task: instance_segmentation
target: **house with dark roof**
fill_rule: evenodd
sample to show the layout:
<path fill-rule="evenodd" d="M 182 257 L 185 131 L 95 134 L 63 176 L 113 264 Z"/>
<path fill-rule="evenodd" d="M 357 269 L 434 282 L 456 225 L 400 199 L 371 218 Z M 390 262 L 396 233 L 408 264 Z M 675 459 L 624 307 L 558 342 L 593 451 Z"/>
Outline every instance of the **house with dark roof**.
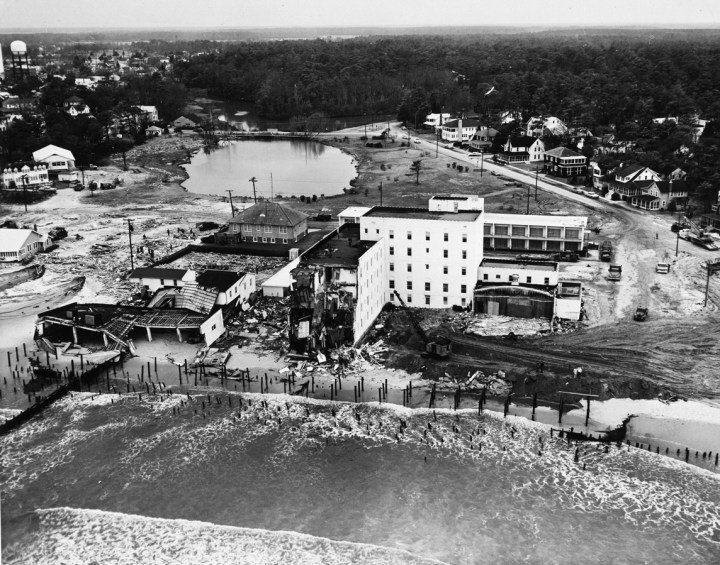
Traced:
<path fill-rule="evenodd" d="M 460 119 L 449 121 L 442 125 L 442 132 L 441 136 L 443 140 L 453 142 L 467 142 L 473 138 L 480 124 L 479 120 L 475 118 L 470 118 Z"/>
<path fill-rule="evenodd" d="M 144 287 L 146 291 L 155 292 L 163 288 L 171 287 L 175 288 L 182 287 L 189 283 L 194 282 L 196 275 L 194 271 L 186 269 L 178 269 L 158 267 L 141 267 L 133 270 L 129 277 L 129 281 L 139 284 Z"/>
<path fill-rule="evenodd" d="M 566 147 L 558 147 L 544 152 L 543 157 L 543 172 L 562 177 L 568 177 L 585 176 L 587 173 L 587 158 L 578 152 Z"/>
<path fill-rule="evenodd" d="M 498 160 L 508 163 L 519 163 L 538 162 L 543 160 L 543 155 L 545 148 L 543 141 L 541 139 L 528 136 L 510 136 L 506 142 L 502 150 L 497 156 Z"/>
<path fill-rule="evenodd" d="M 217 293 L 215 303 L 216 305 L 223 306 L 235 302 L 241 304 L 247 301 L 249 297 L 256 289 L 256 283 L 255 274 L 242 272 L 238 272 L 227 270 L 220 270 L 208 269 L 197 276 L 195 283 L 199 288 Z"/>
<path fill-rule="evenodd" d="M 646 180 L 633 183 L 640 192 L 630 198 L 630 203 L 634 206 L 647 210 L 662 210 L 667 209 L 671 202 L 679 199 L 684 200 L 688 195 L 688 190 L 687 183 L 683 180 Z"/>
<path fill-rule="evenodd" d="M 495 129 L 491 127 L 486 127 L 484 126 L 476 130 L 475 134 L 469 143 L 472 150 L 485 151 L 490 149 L 496 137 L 499 132 Z"/>
<path fill-rule="evenodd" d="M 618 167 L 614 174 L 614 179 L 610 181 L 608 187 L 610 191 L 619 194 L 624 200 L 628 200 L 632 197 L 641 195 L 648 185 L 644 184 L 637 184 L 643 181 L 661 181 L 662 178 L 660 174 L 647 167 L 637 164 L 630 164 Z"/>
<path fill-rule="evenodd" d="M 192 129 L 200 126 L 204 120 L 195 114 L 191 113 L 186 113 L 173 121 L 173 127 L 181 129 L 185 128 L 188 129 Z"/>
<path fill-rule="evenodd" d="M 267 201 L 256 204 L 240 212 L 229 220 L 229 228 L 228 235 L 237 241 L 282 244 L 295 243 L 307 235 L 307 215 L 292 208 Z"/>

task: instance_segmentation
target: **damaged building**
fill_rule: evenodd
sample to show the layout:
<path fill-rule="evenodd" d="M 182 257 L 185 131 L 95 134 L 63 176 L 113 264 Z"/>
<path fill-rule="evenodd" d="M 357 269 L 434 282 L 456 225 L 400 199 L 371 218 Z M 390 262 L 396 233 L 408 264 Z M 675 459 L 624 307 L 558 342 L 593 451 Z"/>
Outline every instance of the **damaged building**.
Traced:
<path fill-rule="evenodd" d="M 289 318 L 290 346 L 297 351 L 304 351 L 309 348 L 325 348 L 348 342 L 355 343 L 360 340 L 380 312 L 385 302 L 383 288 L 385 278 L 382 248 L 377 242 L 361 239 L 360 226 L 354 223 L 347 223 L 335 230 L 302 255 L 298 265 L 290 274 L 293 278 Z"/>

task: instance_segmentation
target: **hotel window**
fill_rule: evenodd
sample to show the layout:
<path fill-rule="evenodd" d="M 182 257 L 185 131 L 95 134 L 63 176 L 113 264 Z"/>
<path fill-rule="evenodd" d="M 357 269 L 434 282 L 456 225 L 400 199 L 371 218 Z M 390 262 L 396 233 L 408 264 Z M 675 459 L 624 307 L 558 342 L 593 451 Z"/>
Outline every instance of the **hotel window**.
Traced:
<path fill-rule="evenodd" d="M 394 247 L 390 246 L 392 247 L 389 247 L 389 255 L 394 255 Z"/>
<path fill-rule="evenodd" d="M 413 232 L 409 231 L 407 233 L 407 239 L 410 240 L 412 239 L 412 233 Z"/>
<path fill-rule="evenodd" d="M 430 241 L 430 232 L 427 232 L 426 231 L 425 236 L 426 241 Z"/>
<path fill-rule="evenodd" d="M 483 280 L 488 280 L 489 276 L 486 272 L 484 275 L 483 273 Z"/>
<path fill-rule="evenodd" d="M 425 266 L 426 270 L 429 270 L 429 264 L 426 264 Z"/>
<path fill-rule="evenodd" d="M 426 305 L 430 305 L 430 297 L 429 295 L 425 295 L 425 303 Z"/>
<path fill-rule="evenodd" d="M 461 293 L 463 294 L 467 292 L 467 285 L 463 285 L 465 284 L 461 285 Z"/>
<path fill-rule="evenodd" d="M 262 237 L 262 241 L 263 243 L 267 243 L 267 239 L 266 237 Z"/>
<path fill-rule="evenodd" d="M 444 258 L 448 258 L 448 251 L 449 250 L 445 249 L 443 251 L 443 256 Z"/>
<path fill-rule="evenodd" d="M 443 297 L 443 305 L 448 305 L 448 297 Z"/>
<path fill-rule="evenodd" d="M 244 225 L 243 227 L 243 231 L 250 232 L 252 232 L 252 226 L 250 225 Z"/>
<path fill-rule="evenodd" d="M 446 243 L 449 239 L 449 235 L 448 233 L 444 233 L 443 238 L 443 239 Z"/>
<path fill-rule="evenodd" d="M 412 272 L 412 264 L 408 264 L 407 267 L 407 272 Z"/>
<path fill-rule="evenodd" d="M 565 239 L 579 239 L 579 233 L 580 233 L 578 229 L 566 229 L 565 232 Z"/>
<path fill-rule="evenodd" d="M 407 256 L 412 256 L 412 248 L 407 248 Z"/>
<path fill-rule="evenodd" d="M 462 306 L 466 306 L 466 299 L 464 298 L 461 299 L 461 304 Z"/>
<path fill-rule="evenodd" d="M 556 228 L 558 227 L 553 228 L 549 227 L 547 229 L 547 237 L 550 238 L 561 238 L 562 236 L 562 228 Z"/>
<path fill-rule="evenodd" d="M 544 283 L 545 285 L 549 285 L 550 284 L 550 280 L 547 276 L 545 279 L 544 277 Z"/>
<path fill-rule="evenodd" d="M 492 225 L 490 224 L 485 224 L 484 227 L 484 234 L 487 235 L 492 235 Z"/>
<path fill-rule="evenodd" d="M 443 266 L 443 274 L 447 275 L 448 273 L 448 266 Z"/>
<path fill-rule="evenodd" d="M 448 285 L 447 283 L 443 283 L 443 292 L 448 292 Z"/>
<path fill-rule="evenodd" d="M 389 279 L 389 285 L 390 289 L 394 289 L 395 287 L 395 281 L 391 279 L 390 281 Z"/>
<path fill-rule="evenodd" d="M 467 274 L 466 269 L 467 268 L 463 267 L 461 269 L 461 273 L 462 275 L 466 275 Z"/>
<path fill-rule="evenodd" d="M 389 230 L 389 239 L 394 239 L 394 232 L 393 230 Z"/>
<path fill-rule="evenodd" d="M 407 290 L 412 290 L 412 281 L 407 281 L 406 286 L 407 286 Z"/>
<path fill-rule="evenodd" d="M 281 226 L 279 229 L 279 233 L 282 234 L 287 234 L 288 232 L 287 227 L 285 226 Z"/>
<path fill-rule="evenodd" d="M 498 226 L 496 225 L 494 229 L 494 235 L 508 235 L 508 226 Z"/>
<path fill-rule="evenodd" d="M 264 226 L 264 232 L 267 233 L 272 233 L 272 228 L 273 227 L 265 225 L 267 226 Z"/>
<path fill-rule="evenodd" d="M 429 248 L 426 248 L 426 253 L 429 253 Z"/>
<path fill-rule="evenodd" d="M 429 282 L 425 282 L 425 291 L 430 291 L 431 289 L 431 283 Z"/>
<path fill-rule="evenodd" d="M 512 229 L 512 235 L 515 236 L 519 236 L 524 237 L 526 234 L 526 226 L 513 226 Z"/>
<path fill-rule="evenodd" d="M 526 282 L 527 284 L 531 284 L 532 281 L 531 276 L 527 276 L 526 278 Z"/>
<path fill-rule="evenodd" d="M 467 259 L 467 252 L 468 251 L 464 250 L 462 252 L 462 259 Z"/>
<path fill-rule="evenodd" d="M 394 263 L 390 263 L 389 266 L 389 271 L 393 271 L 395 270 L 394 267 Z"/>
<path fill-rule="evenodd" d="M 465 243 L 467 242 L 467 234 L 463 233 L 462 236 L 462 242 Z"/>

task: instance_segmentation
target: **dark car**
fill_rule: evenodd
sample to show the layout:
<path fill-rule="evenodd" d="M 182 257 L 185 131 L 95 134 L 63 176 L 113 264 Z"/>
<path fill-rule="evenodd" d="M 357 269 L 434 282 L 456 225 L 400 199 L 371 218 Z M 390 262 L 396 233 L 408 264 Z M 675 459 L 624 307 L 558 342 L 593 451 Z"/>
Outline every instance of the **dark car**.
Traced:
<path fill-rule="evenodd" d="M 676 222 L 671 225 L 671 231 L 676 233 L 684 229 L 690 229 L 691 227 L 689 224 L 685 223 L 680 223 Z"/>

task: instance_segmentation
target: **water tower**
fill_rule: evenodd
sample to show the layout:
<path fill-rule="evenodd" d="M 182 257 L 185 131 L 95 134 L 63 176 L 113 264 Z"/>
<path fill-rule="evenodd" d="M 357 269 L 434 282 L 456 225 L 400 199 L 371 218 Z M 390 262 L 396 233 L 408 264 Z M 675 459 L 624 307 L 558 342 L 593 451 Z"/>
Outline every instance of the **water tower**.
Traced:
<path fill-rule="evenodd" d="M 11 43 L 10 47 L 12 60 L 13 76 L 16 80 L 21 81 L 29 75 L 29 63 L 27 55 L 27 47 L 24 41 L 16 40 Z"/>

